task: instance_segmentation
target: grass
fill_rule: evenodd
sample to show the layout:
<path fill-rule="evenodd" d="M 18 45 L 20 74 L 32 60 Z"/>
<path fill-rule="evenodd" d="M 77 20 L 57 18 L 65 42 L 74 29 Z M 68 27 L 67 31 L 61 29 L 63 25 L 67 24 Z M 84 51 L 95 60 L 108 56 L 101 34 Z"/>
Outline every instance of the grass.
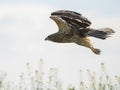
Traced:
<path fill-rule="evenodd" d="M 0 72 L 0 90 L 66 90 L 62 87 L 62 83 L 58 80 L 57 76 L 58 72 L 58 69 L 56 68 L 50 68 L 49 72 L 50 72 L 47 78 L 47 80 L 44 79 L 44 75 L 45 73 L 42 68 L 43 64 L 43 60 L 40 60 L 40 65 L 37 70 L 35 70 L 33 74 L 31 71 L 31 67 L 30 63 L 27 63 L 26 65 L 26 69 L 27 71 L 23 73 L 22 72 L 19 78 L 19 82 L 17 83 L 10 81 L 5 80 L 6 74 L 5 72 Z M 106 68 L 104 63 L 101 63 L 100 68 L 102 70 L 98 71 L 101 72 L 99 76 L 97 76 L 96 72 L 93 71 L 88 69 L 85 74 L 86 74 L 86 78 L 88 78 L 87 83 L 86 80 L 83 80 L 82 76 L 84 71 L 80 70 L 80 75 L 79 90 L 120 90 L 120 76 L 117 76 L 117 75 L 113 77 L 110 77 L 106 71 Z M 67 88 L 67 90 L 77 90 L 76 87 L 69 85 Z"/>

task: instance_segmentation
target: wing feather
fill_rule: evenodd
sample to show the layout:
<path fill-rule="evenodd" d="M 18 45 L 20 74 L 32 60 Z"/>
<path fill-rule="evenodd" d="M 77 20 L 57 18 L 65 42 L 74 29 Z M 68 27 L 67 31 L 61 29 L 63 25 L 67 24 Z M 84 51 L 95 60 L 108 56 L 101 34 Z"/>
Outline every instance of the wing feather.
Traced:
<path fill-rule="evenodd" d="M 80 28 L 84 28 L 88 27 L 89 23 L 85 21 L 81 21 L 80 19 L 74 19 L 70 17 L 62 16 L 61 17 L 62 19 L 66 21 L 66 22 L 79 29 Z"/>
<path fill-rule="evenodd" d="M 61 16 L 64 17 L 64 19 L 67 19 L 67 21 L 68 23 L 76 23 L 78 27 L 79 26 L 79 28 L 85 28 L 91 25 L 91 22 L 87 18 L 84 17 L 81 14 L 73 11 L 69 11 L 69 10 L 61 10 L 51 13 L 51 15 Z M 76 22 L 77 22 L 77 23 Z"/>
<path fill-rule="evenodd" d="M 71 32 L 72 28 L 73 27 L 59 16 L 53 15 L 49 17 L 54 20 L 56 23 L 59 29 L 59 33 L 60 32 L 66 33 L 66 34 Z"/>

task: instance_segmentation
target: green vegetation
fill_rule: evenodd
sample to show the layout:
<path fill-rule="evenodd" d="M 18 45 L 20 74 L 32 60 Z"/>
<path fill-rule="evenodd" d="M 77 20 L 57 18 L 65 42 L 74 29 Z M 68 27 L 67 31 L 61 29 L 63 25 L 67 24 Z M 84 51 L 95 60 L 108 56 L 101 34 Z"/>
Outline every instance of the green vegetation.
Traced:
<path fill-rule="evenodd" d="M 29 63 L 26 64 L 26 70 L 28 70 L 24 73 L 21 73 L 20 78 L 19 76 L 19 81 L 18 83 L 11 81 L 9 81 L 5 80 L 6 74 L 7 73 L 1 72 L 0 73 L 0 90 L 66 90 L 62 87 L 62 83 L 58 80 L 58 75 L 57 77 L 58 72 L 57 68 L 50 68 L 49 73 L 49 75 L 46 80 L 44 76 L 45 74 L 45 72 L 43 70 L 43 60 L 40 60 L 40 64 L 37 70 L 35 70 L 33 74 L 33 72 L 31 72 L 31 67 Z M 82 70 L 80 70 L 80 81 L 79 88 L 78 90 L 115 90 L 120 90 L 120 76 L 118 76 L 116 75 L 115 77 L 111 78 L 106 71 L 106 69 L 104 63 L 101 63 L 100 74 L 101 75 L 97 76 L 96 72 L 90 70 L 86 70 L 86 78 L 89 80 L 84 80 L 84 78 L 82 76 L 84 75 Z M 67 90 L 77 90 L 77 89 L 75 88 L 77 87 L 73 87 L 70 85 L 65 87 L 67 87 Z"/>

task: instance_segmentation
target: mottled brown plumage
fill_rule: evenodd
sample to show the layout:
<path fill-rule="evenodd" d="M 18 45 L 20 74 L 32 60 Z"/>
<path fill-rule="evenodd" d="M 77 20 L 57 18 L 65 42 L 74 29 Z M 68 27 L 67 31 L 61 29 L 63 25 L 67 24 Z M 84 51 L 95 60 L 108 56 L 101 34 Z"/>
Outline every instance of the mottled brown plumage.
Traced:
<path fill-rule="evenodd" d="M 79 45 L 84 46 L 91 49 L 95 54 L 100 54 L 100 49 L 98 49 L 94 48 L 90 41 L 89 36 L 91 36 L 102 39 L 106 39 L 108 37 L 113 33 L 115 32 L 112 29 L 108 28 L 104 28 L 96 30 L 88 27 L 92 24 L 91 23 L 88 19 L 84 17 L 80 14 L 76 12 L 72 11 L 64 10 L 60 10 L 52 13 L 51 14 L 50 18 L 54 20 L 58 26 L 59 30 L 59 31 L 55 33 L 48 36 L 45 40 L 49 40 L 54 42 L 63 43 L 75 43 Z"/>

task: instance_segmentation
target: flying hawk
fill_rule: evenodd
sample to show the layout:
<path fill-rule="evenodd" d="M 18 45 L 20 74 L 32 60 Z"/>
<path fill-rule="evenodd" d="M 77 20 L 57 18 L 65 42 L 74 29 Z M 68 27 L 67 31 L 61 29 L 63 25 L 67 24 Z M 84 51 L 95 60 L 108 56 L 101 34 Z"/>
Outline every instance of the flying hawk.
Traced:
<path fill-rule="evenodd" d="M 50 18 L 55 21 L 59 29 L 59 31 L 55 33 L 50 35 L 46 38 L 45 39 L 45 40 L 49 40 L 54 42 L 63 43 L 75 43 L 77 44 L 91 49 L 94 53 L 99 55 L 100 53 L 100 49 L 94 48 L 89 38 L 90 36 L 101 39 L 106 39 L 107 37 L 111 37 L 109 36 L 115 32 L 113 30 L 109 28 L 93 29 L 89 27 L 91 25 L 91 21 L 90 21 L 86 18 L 82 16 L 82 15 L 78 13 L 73 11 L 64 10 L 60 10 L 52 13 L 51 14 Z"/>

